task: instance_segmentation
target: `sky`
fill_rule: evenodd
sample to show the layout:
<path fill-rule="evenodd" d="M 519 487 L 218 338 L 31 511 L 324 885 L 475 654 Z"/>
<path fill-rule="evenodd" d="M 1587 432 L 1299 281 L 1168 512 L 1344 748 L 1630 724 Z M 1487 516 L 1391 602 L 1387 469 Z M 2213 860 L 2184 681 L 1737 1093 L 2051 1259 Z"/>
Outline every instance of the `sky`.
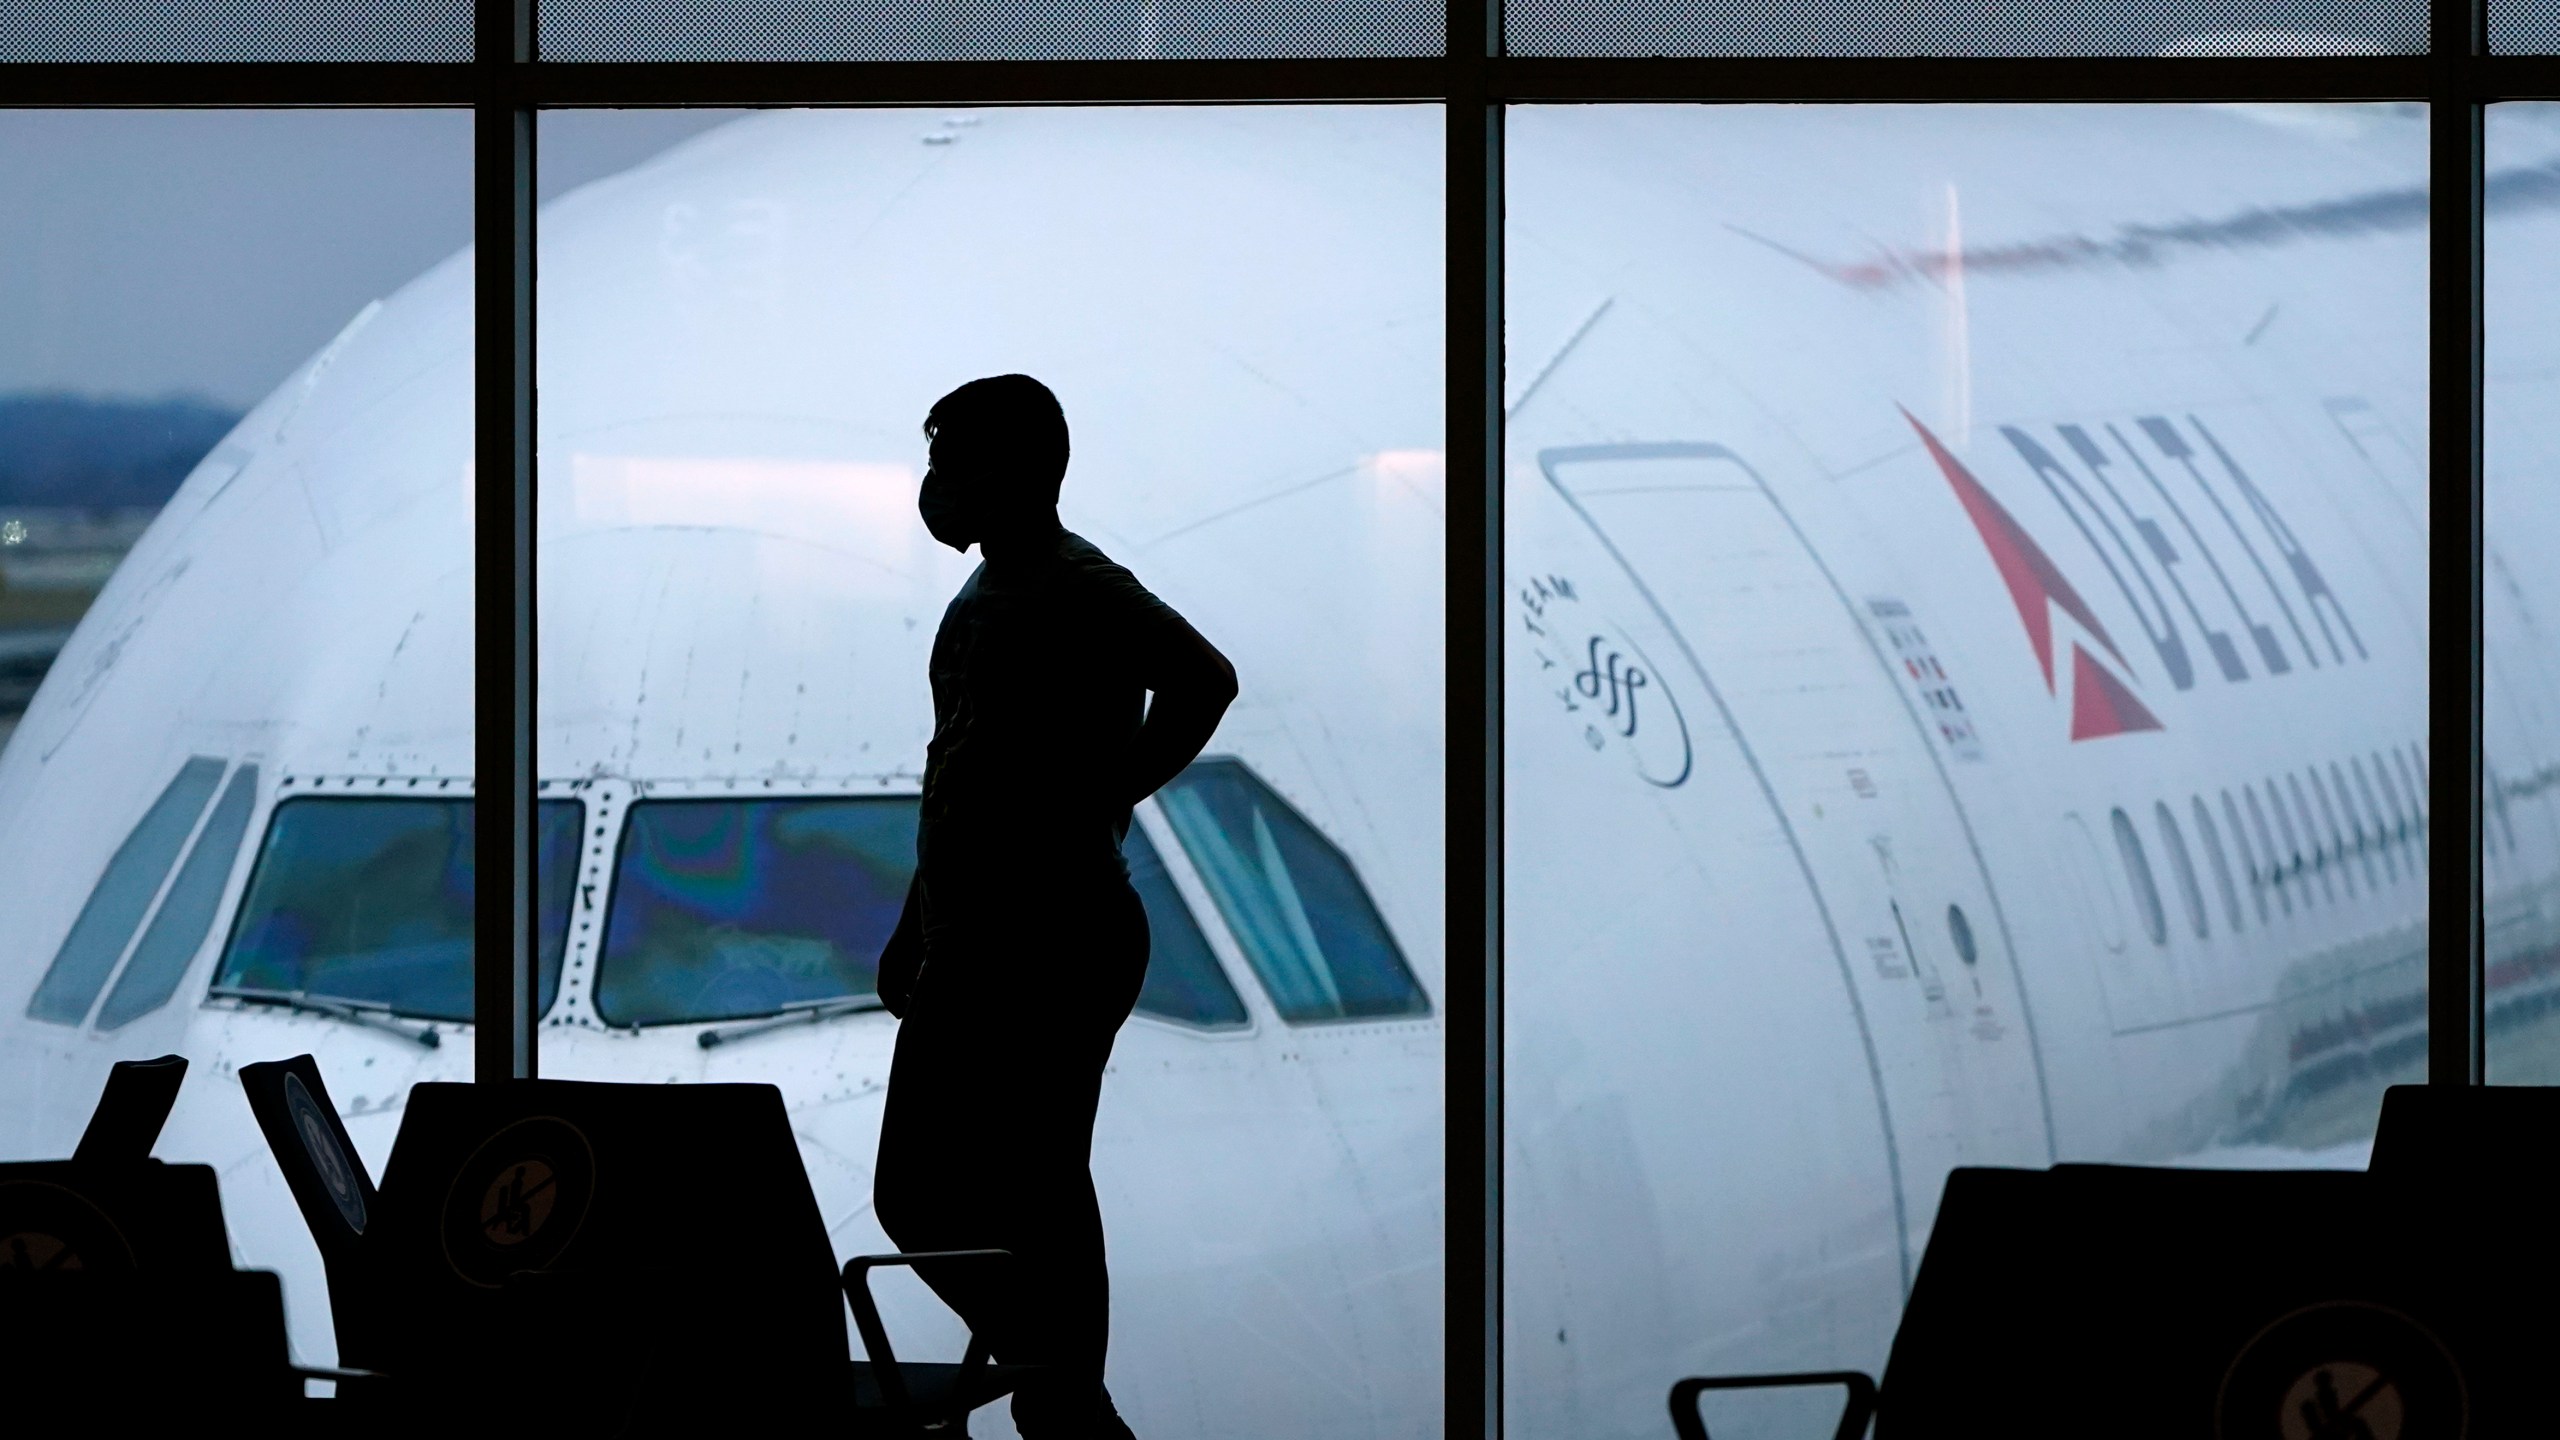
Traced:
<path fill-rule="evenodd" d="M 387 294 L 470 241 L 470 112 L 457 110 L 63 111 L 0 109 L 0 361 L 0 394 L 60 391 L 124 399 L 187 395 L 242 409 L 261 398 L 371 300 Z M 543 199 L 622 170 L 740 111 L 562 111 L 543 116 L 536 169 Z"/>

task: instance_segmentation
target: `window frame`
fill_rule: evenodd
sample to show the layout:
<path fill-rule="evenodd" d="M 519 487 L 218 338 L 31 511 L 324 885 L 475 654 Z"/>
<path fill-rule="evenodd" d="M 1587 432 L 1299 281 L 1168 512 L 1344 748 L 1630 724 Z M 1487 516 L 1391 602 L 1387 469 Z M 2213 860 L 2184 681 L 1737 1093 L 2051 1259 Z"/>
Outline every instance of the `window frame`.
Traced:
<path fill-rule="evenodd" d="M 509 782 L 478 787 L 478 874 L 513 879 L 479 888 L 476 1073 L 487 1081 L 537 1072 L 532 986 L 533 726 L 534 114 L 545 107 L 855 106 L 1414 102 L 1446 107 L 1446 443 L 1448 488 L 1446 543 L 1446 983 L 1436 1001 L 1446 1043 L 1446 1433 L 1501 1435 L 1502 894 L 1502 252 L 1504 107 L 1519 103 L 2423 100 L 2430 105 L 2432 196 L 2430 256 L 2430 735 L 2457 737 L 2465 760 L 2428 776 L 2424 810 L 2440 843 L 2429 849 L 2429 1082 L 2482 1084 L 2481 893 L 2481 270 L 2485 106 L 2498 101 L 2560 98 L 2560 56 L 2489 55 L 2483 0 L 2430 0 L 2430 53 L 2373 57 L 1929 57 L 1529 58 L 1504 55 L 1501 0 L 1449 0 L 1447 53 L 1422 59 L 555 63 L 534 58 L 534 0 L 477 0 L 475 59 L 466 64 L 315 63 L 9 64 L 7 105 L 23 107 L 240 106 L 470 107 L 475 114 L 477 774 Z"/>

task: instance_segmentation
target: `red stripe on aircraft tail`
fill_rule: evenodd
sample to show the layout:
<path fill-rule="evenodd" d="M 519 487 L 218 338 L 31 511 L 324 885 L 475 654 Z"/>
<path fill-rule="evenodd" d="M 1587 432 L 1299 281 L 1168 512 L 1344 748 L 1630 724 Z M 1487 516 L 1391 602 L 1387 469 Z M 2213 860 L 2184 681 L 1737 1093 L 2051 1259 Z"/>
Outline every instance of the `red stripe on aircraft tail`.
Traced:
<path fill-rule="evenodd" d="M 2131 732 L 2163 729 L 2162 725 L 2116 676 L 2093 660 L 2083 646 L 2073 643 L 2073 694 L 2070 738 L 2075 741 Z"/>
<path fill-rule="evenodd" d="M 2053 641 L 2049 606 L 2058 605 L 2093 636 L 2121 666 L 2125 659 L 2083 599 L 2023 528 L 1920 421 L 1903 408 L 1904 417 L 1915 429 L 1976 527 L 2010 593 L 2043 671 L 2049 693 L 2054 689 Z M 2128 691 L 2109 677 L 2117 692 L 2146 723 L 2121 728 L 2160 728 Z"/>

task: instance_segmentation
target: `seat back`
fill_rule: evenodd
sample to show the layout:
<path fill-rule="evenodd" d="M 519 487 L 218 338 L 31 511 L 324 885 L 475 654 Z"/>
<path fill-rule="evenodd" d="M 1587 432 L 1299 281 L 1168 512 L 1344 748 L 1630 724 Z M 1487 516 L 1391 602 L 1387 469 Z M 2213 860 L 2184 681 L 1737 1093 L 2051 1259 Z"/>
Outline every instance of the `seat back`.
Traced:
<path fill-rule="evenodd" d="M 253 1063 L 239 1069 L 241 1086 L 289 1189 L 327 1263 L 334 1266 L 360 1245 L 380 1202 L 376 1189 L 334 1106 L 313 1056 L 305 1054 L 281 1061 Z"/>
<path fill-rule="evenodd" d="M 148 1156 L 174 1101 L 187 1061 L 173 1055 L 150 1060 L 115 1063 L 73 1160 L 0 1164 L 0 1274 L 124 1274 L 138 1271 L 200 1273 L 230 1270 L 229 1244 L 214 1172 L 204 1165 L 164 1165 Z"/>
<path fill-rule="evenodd" d="M 0 1163 L 0 1275 L 27 1273 L 213 1272 L 230 1270 L 230 1250 L 214 1173 L 210 1167 L 145 1160 L 113 1163 L 61 1161 Z"/>
<path fill-rule="evenodd" d="M 279 1279 L 269 1271 L 71 1272 L 19 1278 L 0 1284 L 0 1350 L 8 1354 L 26 1406 L 57 1416 L 55 1428 L 68 1433 L 178 1433 L 171 1426 L 217 1419 L 237 1423 L 251 1413 L 273 1414 L 299 1400 L 302 1383 L 291 1367 Z"/>
<path fill-rule="evenodd" d="M 768 1389 L 795 1373 L 843 1365 L 849 1357 L 833 1252 L 778 1090 L 768 1085 L 632 1085 L 543 1080 L 414 1086 L 382 1185 L 383 1261 L 410 1302 L 416 1348 L 439 1354 L 482 1335 L 518 1336 L 528 1308 L 544 1313 L 546 1346 L 528 1350 L 510 1337 L 509 1350 L 556 1370 L 555 1336 L 578 1352 L 574 1362 L 615 1372 L 625 1393 L 641 1400 L 738 1386 Z M 475 1358 L 502 1367 L 508 1354 Z"/>
<path fill-rule="evenodd" d="M 2508 1413 L 2530 1371 L 2484 1307 L 2478 1277 L 2454 1272 L 2456 1239 L 2359 1173 L 2207 1171 L 2064 1165 L 2049 1171 L 1954 1171 L 1889 1359 L 1879 1407 L 1878 1440 L 1927 1435 L 2279 1436 L 2291 1416 L 2314 1434 L 2348 1434 L 2362 1407 L 2386 1405 L 2403 1437 L 2503 1434 L 2488 1419 Z M 2539 1257 L 2528 1263 L 2547 1283 L 2554 1266 Z"/>
<path fill-rule="evenodd" d="M 2369 1167 L 2376 1177 L 2438 1184 L 2459 1175 L 2470 1186 L 2513 1184 L 2546 1185 L 2560 1167 L 2560 1086 L 2504 1086 L 2398 1085 L 2386 1091 Z"/>
<path fill-rule="evenodd" d="M 182 1057 L 171 1053 L 151 1060 L 116 1062 L 111 1068 L 105 1088 L 75 1151 L 74 1159 L 87 1164 L 147 1160 L 175 1102 L 189 1063 Z"/>
<path fill-rule="evenodd" d="M 286 1060 L 245 1064 L 238 1072 L 242 1090 L 322 1258 L 339 1355 L 348 1365 L 382 1364 L 391 1347 L 384 1331 L 385 1304 L 370 1264 L 375 1247 L 366 1240 L 381 1207 L 376 1189 L 333 1103 L 313 1056 L 304 1053 Z"/>
<path fill-rule="evenodd" d="M 138 1423 L 288 1404 L 301 1392 L 289 1362 L 280 1286 L 275 1274 L 234 1271 L 216 1176 L 209 1165 L 164 1165 L 149 1154 L 175 1101 L 187 1061 L 176 1056 L 116 1063 L 73 1160 L 0 1164 L 0 1346 L 27 1394 L 47 1396 L 58 1413 L 95 1428 L 135 1430 Z"/>

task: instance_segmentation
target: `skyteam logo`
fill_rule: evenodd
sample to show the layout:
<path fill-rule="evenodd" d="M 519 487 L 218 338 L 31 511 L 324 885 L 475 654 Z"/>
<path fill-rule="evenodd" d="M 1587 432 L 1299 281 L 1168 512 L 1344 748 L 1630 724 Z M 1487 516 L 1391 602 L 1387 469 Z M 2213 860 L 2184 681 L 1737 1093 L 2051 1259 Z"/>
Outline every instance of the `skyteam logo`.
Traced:
<path fill-rule="evenodd" d="M 2042 671 L 2049 694 L 2056 692 L 2055 611 L 2059 612 L 2081 632 L 2070 638 L 2071 740 L 2076 741 L 2164 728 L 2133 691 L 2130 664 L 2082 597 L 2025 529 L 1927 428 L 1906 410 L 1902 412 L 1947 480 L 1985 544 L 2017 610 Z M 2081 641 L 2092 639 L 2113 665 L 2100 662 Z"/>

